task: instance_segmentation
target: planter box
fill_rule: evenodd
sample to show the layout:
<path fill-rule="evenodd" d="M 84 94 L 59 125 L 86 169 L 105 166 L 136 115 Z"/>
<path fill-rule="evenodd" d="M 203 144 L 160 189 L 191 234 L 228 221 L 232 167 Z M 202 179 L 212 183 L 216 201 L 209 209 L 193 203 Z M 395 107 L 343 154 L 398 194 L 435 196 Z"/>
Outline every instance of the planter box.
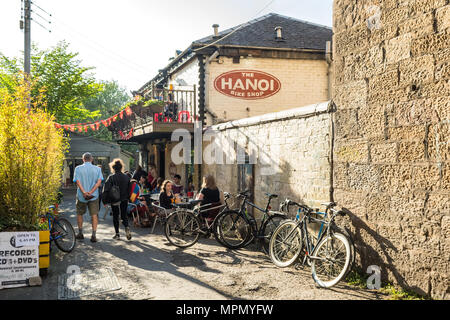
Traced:
<path fill-rule="evenodd" d="M 39 237 L 40 241 L 39 250 L 39 272 L 41 276 L 46 275 L 50 264 L 50 232 L 51 231 L 48 230 L 44 231 L 39 231 Z"/>

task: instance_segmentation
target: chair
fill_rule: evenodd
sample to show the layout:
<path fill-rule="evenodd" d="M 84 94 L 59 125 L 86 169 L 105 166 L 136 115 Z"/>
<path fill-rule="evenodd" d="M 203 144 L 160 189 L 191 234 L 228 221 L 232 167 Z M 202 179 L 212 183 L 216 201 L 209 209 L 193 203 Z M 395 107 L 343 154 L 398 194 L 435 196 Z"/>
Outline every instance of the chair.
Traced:
<path fill-rule="evenodd" d="M 162 225 L 164 224 L 168 216 L 173 210 L 162 208 L 164 207 L 159 206 L 156 201 L 151 203 L 151 206 L 155 208 L 155 211 L 156 215 L 155 215 L 153 224 L 151 232 L 152 234 L 154 231 L 154 229 L 158 220 L 159 220 Z"/>

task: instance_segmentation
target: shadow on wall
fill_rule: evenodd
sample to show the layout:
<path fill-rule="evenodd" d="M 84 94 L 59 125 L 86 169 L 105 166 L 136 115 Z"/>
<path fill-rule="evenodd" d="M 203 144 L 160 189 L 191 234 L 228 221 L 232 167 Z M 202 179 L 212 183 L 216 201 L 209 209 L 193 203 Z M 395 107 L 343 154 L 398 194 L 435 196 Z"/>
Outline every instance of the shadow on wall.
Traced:
<path fill-rule="evenodd" d="M 386 272 L 382 272 L 381 277 L 382 282 L 387 282 L 391 274 L 402 288 L 409 288 L 422 295 L 426 296 L 429 294 L 416 286 L 409 285 L 407 281 L 394 266 L 394 261 L 389 252 L 390 251 L 398 254 L 398 250 L 391 241 L 383 237 L 378 233 L 372 229 L 361 219 L 355 214 L 345 207 L 341 207 L 351 221 L 351 229 L 355 231 L 349 230 L 348 226 L 344 227 L 351 235 L 355 244 L 355 248 L 358 256 L 359 256 L 359 263 L 365 272 L 372 262 L 381 268 L 381 270 L 386 270 L 390 271 L 390 275 Z M 379 246 L 379 250 L 378 251 L 364 241 L 364 236 L 373 238 Z M 381 261 L 386 262 L 382 265 L 379 265 Z"/>

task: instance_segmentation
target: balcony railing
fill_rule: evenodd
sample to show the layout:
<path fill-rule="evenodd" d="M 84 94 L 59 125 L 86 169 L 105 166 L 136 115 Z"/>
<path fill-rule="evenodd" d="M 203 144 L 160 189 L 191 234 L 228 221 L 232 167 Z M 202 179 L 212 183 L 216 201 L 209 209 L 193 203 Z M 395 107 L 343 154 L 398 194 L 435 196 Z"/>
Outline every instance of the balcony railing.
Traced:
<path fill-rule="evenodd" d="M 153 132 L 158 132 L 158 124 L 164 125 L 164 130 L 167 131 L 167 125 L 173 126 L 173 130 L 177 128 L 177 124 L 189 124 L 194 122 L 198 117 L 195 86 L 193 90 L 179 90 L 155 89 L 149 92 L 145 96 L 145 100 L 152 100 L 161 101 L 161 104 L 154 104 L 149 107 L 145 105 L 145 102 L 132 106 L 133 114 L 129 116 L 112 123 L 109 129 L 112 132 L 114 140 L 127 140 L 135 134 L 137 129 L 153 123 Z"/>

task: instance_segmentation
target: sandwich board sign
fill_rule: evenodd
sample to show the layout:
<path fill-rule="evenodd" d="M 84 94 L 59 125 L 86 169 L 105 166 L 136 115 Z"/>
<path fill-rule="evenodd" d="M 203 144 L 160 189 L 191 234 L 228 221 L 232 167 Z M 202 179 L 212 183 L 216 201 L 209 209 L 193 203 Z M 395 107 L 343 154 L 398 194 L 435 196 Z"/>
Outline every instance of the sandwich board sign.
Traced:
<path fill-rule="evenodd" d="M 0 232 L 0 289 L 27 286 L 30 278 L 37 277 L 39 276 L 39 232 Z"/>

